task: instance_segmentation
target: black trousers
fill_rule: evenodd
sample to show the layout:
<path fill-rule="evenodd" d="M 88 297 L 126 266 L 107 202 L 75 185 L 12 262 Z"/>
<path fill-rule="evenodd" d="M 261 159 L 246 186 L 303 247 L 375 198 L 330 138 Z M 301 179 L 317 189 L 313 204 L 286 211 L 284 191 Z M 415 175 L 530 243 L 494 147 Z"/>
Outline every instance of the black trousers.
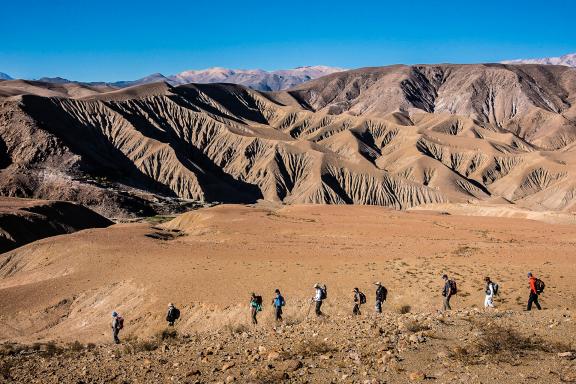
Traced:
<path fill-rule="evenodd" d="M 323 301 L 316 301 L 315 312 L 317 316 L 323 315 L 322 314 L 321 310 L 322 302 Z"/>
<path fill-rule="evenodd" d="M 360 308 L 360 304 L 356 303 L 355 302 L 353 309 L 353 315 L 360 315 L 361 313 Z"/>
<path fill-rule="evenodd" d="M 282 319 L 282 307 L 275 307 L 275 318 L 277 321 L 281 321 Z"/>
<path fill-rule="evenodd" d="M 531 291 L 530 294 L 527 306 L 527 310 L 530 311 L 532 307 L 532 304 L 534 304 L 538 310 L 541 310 L 541 307 L 538 301 L 538 294 L 535 293 Z"/>
<path fill-rule="evenodd" d="M 120 343 L 119 336 L 118 338 L 119 330 L 120 329 L 114 328 L 112 329 L 113 333 L 113 338 L 115 343 L 118 344 Z"/>

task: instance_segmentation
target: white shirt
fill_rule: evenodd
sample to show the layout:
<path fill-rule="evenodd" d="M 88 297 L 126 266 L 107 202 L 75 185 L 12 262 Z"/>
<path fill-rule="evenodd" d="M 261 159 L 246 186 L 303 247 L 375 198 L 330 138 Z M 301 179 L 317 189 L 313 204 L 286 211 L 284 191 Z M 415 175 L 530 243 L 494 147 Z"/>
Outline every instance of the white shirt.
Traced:
<path fill-rule="evenodd" d="M 489 293 L 486 293 L 486 295 L 490 297 L 494 296 L 494 287 L 492 282 L 488 284 L 488 287 Z"/>
<path fill-rule="evenodd" d="M 314 300 L 317 302 L 322 301 L 321 296 L 322 298 L 322 289 L 320 288 L 316 288 L 316 291 Z"/>

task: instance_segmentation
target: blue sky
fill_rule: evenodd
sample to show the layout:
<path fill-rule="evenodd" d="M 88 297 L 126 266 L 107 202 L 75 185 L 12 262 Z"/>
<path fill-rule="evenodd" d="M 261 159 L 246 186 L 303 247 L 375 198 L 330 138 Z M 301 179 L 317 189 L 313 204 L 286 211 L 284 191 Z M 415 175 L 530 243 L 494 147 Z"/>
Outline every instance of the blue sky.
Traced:
<path fill-rule="evenodd" d="M 252 1 L 200 0 L 182 1 L 34 0 L 3 0 L 0 6 L 0 71 L 20 78 L 36 78 L 44 76 L 59 76 L 84 81 L 108 81 L 134 79 L 156 72 L 171 74 L 185 70 L 212 67 L 279 69 L 321 64 L 351 68 L 402 63 L 459 63 L 488 62 L 527 57 L 556 56 L 576 51 L 576 30 L 575 26 L 576 0 L 525 1 L 430 1 Z"/>

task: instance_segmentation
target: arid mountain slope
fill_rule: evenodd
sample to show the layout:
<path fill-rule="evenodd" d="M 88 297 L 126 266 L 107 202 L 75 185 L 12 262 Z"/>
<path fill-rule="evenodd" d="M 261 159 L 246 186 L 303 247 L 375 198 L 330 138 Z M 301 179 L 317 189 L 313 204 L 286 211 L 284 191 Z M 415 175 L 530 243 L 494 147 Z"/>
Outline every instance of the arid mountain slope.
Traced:
<path fill-rule="evenodd" d="M 482 201 L 513 203 L 532 209 L 574 212 L 576 199 L 575 169 L 576 111 L 576 70 L 564 66 L 477 65 L 397 66 L 356 70 L 330 75 L 285 92 L 265 93 L 230 84 L 189 85 L 176 87 L 161 83 L 75 97 L 67 88 L 54 98 L 32 88 L 4 99 L 0 108 L 0 136 L 6 148 L 0 179 L 0 187 L 5 195 L 76 199 L 105 213 L 124 214 L 153 211 L 149 203 L 159 198 L 211 201 L 252 202 L 262 198 L 287 203 L 374 204 L 403 209 L 427 203 Z"/>
<path fill-rule="evenodd" d="M 102 228 L 113 224 L 111 221 L 82 206 L 66 202 L 46 201 L 29 200 L 12 198 L 1 198 L 0 203 L 0 254 L 30 242 L 51 236 L 70 233 L 89 228 Z"/>

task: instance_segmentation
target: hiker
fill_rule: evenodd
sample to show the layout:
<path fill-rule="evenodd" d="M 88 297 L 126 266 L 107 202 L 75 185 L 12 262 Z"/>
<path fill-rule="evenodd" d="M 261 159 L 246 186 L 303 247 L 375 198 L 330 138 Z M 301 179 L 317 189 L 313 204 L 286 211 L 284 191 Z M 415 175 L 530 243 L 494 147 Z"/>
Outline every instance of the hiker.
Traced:
<path fill-rule="evenodd" d="M 323 302 L 327 297 L 327 289 L 326 285 L 322 286 L 318 283 L 317 282 L 314 286 L 315 290 L 315 296 L 311 299 L 316 303 L 315 308 L 315 312 L 317 316 L 320 316 L 324 314 L 321 311 L 321 307 Z"/>
<path fill-rule="evenodd" d="M 353 315 L 361 315 L 361 310 L 360 312 L 361 305 L 366 303 L 366 297 L 364 293 L 360 292 L 358 288 L 354 288 L 353 290 L 354 294 L 354 300 Z"/>
<path fill-rule="evenodd" d="M 166 322 L 167 320 L 169 326 L 174 326 L 175 321 L 179 319 L 180 315 L 180 311 L 179 309 L 175 307 L 173 303 L 169 303 L 168 307 L 168 311 L 166 317 Z"/>
<path fill-rule="evenodd" d="M 257 317 L 257 313 L 261 311 L 262 311 L 262 302 L 263 304 L 262 296 L 259 296 L 252 292 L 250 302 L 251 314 L 252 324 L 256 325 L 258 324 Z"/>
<path fill-rule="evenodd" d="M 539 279 L 533 276 L 533 275 L 530 271 L 527 275 L 529 280 L 530 292 L 529 298 L 527 306 L 527 311 L 531 311 L 532 307 L 532 304 L 535 304 L 537 309 L 540 310 L 542 309 L 539 303 L 538 299 L 539 295 L 543 292 L 544 288 L 544 283 Z"/>
<path fill-rule="evenodd" d="M 444 298 L 443 303 L 443 310 L 451 310 L 450 301 L 451 297 L 457 292 L 456 283 L 454 280 L 450 280 L 446 274 L 445 273 L 442 277 L 442 278 L 445 282 L 442 294 Z"/>
<path fill-rule="evenodd" d="M 285 301 L 282 295 L 281 294 L 279 289 L 275 289 L 275 298 L 274 298 L 272 303 L 275 309 L 275 320 L 278 321 L 282 321 L 282 316 L 283 310 L 282 312 L 282 307 L 285 306 Z"/>
<path fill-rule="evenodd" d="M 376 291 L 375 300 L 375 309 L 377 313 L 382 313 L 382 305 L 385 300 L 386 302 L 387 296 L 387 289 L 383 286 L 381 282 L 375 282 L 377 283 L 373 283 L 377 286 Z"/>
<path fill-rule="evenodd" d="M 116 311 L 112 312 L 112 317 L 113 319 L 111 325 L 113 335 L 113 339 L 116 344 L 119 344 L 120 342 L 118 335 L 121 329 L 123 329 L 123 319 Z"/>
<path fill-rule="evenodd" d="M 485 309 L 490 308 L 494 308 L 494 306 L 493 302 L 494 296 L 497 292 L 497 289 L 494 287 L 498 286 L 492 282 L 490 278 L 491 277 L 485 277 L 486 286 L 485 289 L 485 295 L 486 293 L 484 304 Z"/>

